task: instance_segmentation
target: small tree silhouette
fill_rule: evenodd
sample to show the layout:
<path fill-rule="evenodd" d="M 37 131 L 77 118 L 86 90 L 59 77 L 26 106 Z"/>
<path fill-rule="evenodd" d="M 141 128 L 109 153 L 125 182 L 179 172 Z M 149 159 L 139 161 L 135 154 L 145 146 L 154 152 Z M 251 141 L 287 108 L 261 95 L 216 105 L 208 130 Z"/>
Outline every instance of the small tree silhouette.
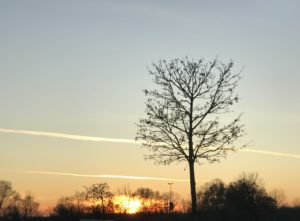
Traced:
<path fill-rule="evenodd" d="M 272 210 L 276 208 L 276 203 L 274 199 L 268 195 L 263 185 L 259 183 L 258 179 L 258 175 L 255 173 L 248 174 L 244 174 L 236 181 L 231 183 L 228 187 L 226 191 L 226 206 L 230 212 L 230 216 L 234 215 L 235 216 L 248 217 L 251 220 L 259 220 L 259 211 L 265 211 Z M 234 218 L 240 218 L 236 217 Z"/>
<path fill-rule="evenodd" d="M 98 206 L 98 204 L 100 204 L 102 217 L 104 220 L 106 206 L 109 202 L 113 195 L 109 190 L 109 187 L 107 183 L 100 183 L 96 184 L 92 184 L 91 186 L 87 187 L 85 187 L 86 193 L 87 198 L 92 200 L 95 205 L 95 208 L 99 207 Z"/>

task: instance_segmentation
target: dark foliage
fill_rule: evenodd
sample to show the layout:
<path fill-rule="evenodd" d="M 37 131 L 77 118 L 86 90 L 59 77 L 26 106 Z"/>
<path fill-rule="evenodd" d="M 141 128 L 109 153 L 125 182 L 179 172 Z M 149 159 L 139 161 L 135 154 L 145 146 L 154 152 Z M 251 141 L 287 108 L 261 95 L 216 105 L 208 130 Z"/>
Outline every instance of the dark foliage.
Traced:
<path fill-rule="evenodd" d="M 15 196 L 13 203 L 9 206 L 5 205 L 6 211 L 5 215 L 0 216 L 0 221 L 78 221 L 81 219 L 103 219 L 121 221 L 165 221 L 169 220 L 176 221 L 193 221 L 197 220 L 202 221 L 270 221 L 300 221 L 300 207 L 277 207 L 276 198 L 267 193 L 262 182 L 258 178 L 257 174 L 243 174 L 240 178 L 226 185 L 219 179 L 212 181 L 204 185 L 197 195 L 199 212 L 196 217 L 186 213 L 168 213 L 167 210 L 161 211 L 157 211 L 150 208 L 145 208 L 136 214 L 113 213 L 115 211 L 106 209 L 106 213 L 104 217 L 101 208 L 94 210 L 90 209 L 82 203 L 86 199 L 83 192 L 76 192 L 73 196 L 60 199 L 55 207 L 51 216 L 47 217 L 40 217 L 36 215 L 24 216 L 24 212 L 18 206 L 15 200 L 19 198 Z M 138 195 L 146 200 L 154 199 L 160 196 L 159 192 L 146 188 L 140 187 L 132 194 Z M 105 204 L 105 208 L 109 208 L 109 204 Z M 33 195 L 27 194 L 27 198 Z"/>
<path fill-rule="evenodd" d="M 262 184 L 260 184 L 256 174 L 243 174 L 241 178 L 231 183 L 226 187 L 222 181 L 217 180 L 207 184 L 198 194 L 200 202 L 199 206 L 200 206 L 202 212 L 201 216 L 208 220 L 247 220 L 251 221 L 262 220 L 271 220 L 275 217 L 276 205 L 275 199 L 268 195 Z"/>

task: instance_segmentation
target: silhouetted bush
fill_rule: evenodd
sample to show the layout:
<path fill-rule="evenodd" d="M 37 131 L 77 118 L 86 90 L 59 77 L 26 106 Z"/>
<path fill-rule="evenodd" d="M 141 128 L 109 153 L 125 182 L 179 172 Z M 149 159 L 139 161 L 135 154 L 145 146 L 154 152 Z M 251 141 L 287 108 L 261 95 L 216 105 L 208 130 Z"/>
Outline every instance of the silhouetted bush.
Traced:
<path fill-rule="evenodd" d="M 259 182 L 257 174 L 243 174 L 240 178 L 226 186 L 221 180 L 215 180 L 209 183 L 205 184 L 203 188 L 198 193 L 198 200 L 199 202 L 198 207 L 201 216 L 203 220 L 242 220 L 246 221 L 267 220 L 272 220 L 274 216 L 276 208 L 276 204 L 275 199 L 268 195 L 262 183 Z"/>
<path fill-rule="evenodd" d="M 258 178 L 256 174 L 252 174 L 246 175 L 244 174 L 241 178 L 236 181 L 231 183 L 227 188 L 226 193 L 226 214 L 230 219 L 256 220 L 268 220 L 273 216 L 276 205 L 275 200 L 266 193 L 265 189 L 262 185 L 258 183 Z"/>

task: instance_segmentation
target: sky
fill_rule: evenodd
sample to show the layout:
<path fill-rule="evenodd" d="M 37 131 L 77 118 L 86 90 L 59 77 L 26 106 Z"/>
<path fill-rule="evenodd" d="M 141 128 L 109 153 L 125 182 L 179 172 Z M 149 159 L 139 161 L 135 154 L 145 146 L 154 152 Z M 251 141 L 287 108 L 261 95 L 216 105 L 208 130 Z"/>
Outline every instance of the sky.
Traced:
<path fill-rule="evenodd" d="M 145 161 L 143 156 L 146 152 L 139 144 L 132 142 L 136 135 L 138 119 L 144 115 L 145 97 L 141 90 L 155 87 L 147 68 L 161 59 L 188 58 L 203 58 L 207 61 L 217 58 L 225 63 L 234 60 L 234 71 L 243 70 L 238 90 L 241 100 L 234 109 L 237 113 L 244 113 L 242 120 L 247 133 L 242 142 L 251 142 L 247 151 L 231 154 L 219 163 L 199 165 L 195 171 L 198 186 L 217 177 L 229 183 L 243 172 L 257 172 L 269 190 L 276 188 L 283 189 L 289 202 L 300 195 L 300 177 L 296 175 L 300 172 L 299 130 L 300 126 L 300 75 L 298 65 L 300 54 L 299 1 L 256 0 L 252 1 L 218 0 L 181 1 L 177 0 L 155 1 L 136 0 L 40 1 L 36 0 L 20 1 L 0 1 L 0 180 L 9 180 L 18 192 L 32 191 L 44 207 L 53 205 L 60 196 L 67 196 L 93 183 L 108 182 L 112 189 L 127 185 L 132 189 L 143 186 L 166 192 L 169 187 L 166 180 L 136 179 L 92 175 L 109 175 L 166 178 L 174 179 L 173 189 L 185 197 L 189 196 L 187 165 L 183 163 L 166 166 L 155 165 L 150 161 Z"/>

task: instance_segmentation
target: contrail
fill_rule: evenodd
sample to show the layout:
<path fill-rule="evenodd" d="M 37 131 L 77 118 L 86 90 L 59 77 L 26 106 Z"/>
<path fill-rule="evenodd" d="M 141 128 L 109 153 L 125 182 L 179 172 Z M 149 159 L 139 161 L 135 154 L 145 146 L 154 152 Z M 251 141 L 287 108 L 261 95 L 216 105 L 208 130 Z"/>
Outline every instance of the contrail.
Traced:
<path fill-rule="evenodd" d="M 299 160 L 300 156 L 300 155 L 287 153 L 278 152 L 270 151 L 261 150 L 251 149 L 244 149 L 240 151 L 250 152 L 262 154 L 277 156 L 287 157 L 294 158 L 298 158 Z"/>
<path fill-rule="evenodd" d="M 100 137 L 86 136 L 70 134 L 60 133 L 50 132 L 40 131 L 24 130 L 20 130 L 10 129 L 0 128 L 0 132 L 5 133 L 21 134 L 24 135 L 41 136 L 55 138 L 59 138 L 73 140 L 85 141 L 100 142 L 106 142 L 121 143 L 138 144 L 140 143 L 136 141 L 131 139 L 122 139 L 108 138 Z"/>
<path fill-rule="evenodd" d="M 75 140 L 83 141 L 102 142 L 124 143 L 131 144 L 141 144 L 141 142 L 136 141 L 132 139 L 125 139 L 111 138 L 99 137 L 87 136 L 70 134 L 60 133 L 50 132 L 40 131 L 24 130 L 20 130 L 10 129 L 0 128 L 0 132 L 5 133 L 9 133 L 26 135 L 39 136 L 64 139 Z M 300 154 L 295 154 L 279 152 L 251 149 L 242 149 L 241 151 L 268 155 L 285 157 L 294 158 L 300 158 Z"/>
<path fill-rule="evenodd" d="M 21 173 L 41 174 L 52 175 L 68 176 L 77 177 L 97 178 L 105 178 L 120 179 L 139 180 L 148 180 L 165 181 L 184 182 L 189 182 L 189 180 L 187 179 L 177 179 L 171 178 L 153 177 L 135 176 L 119 175 L 115 175 L 101 174 L 97 175 L 85 174 L 69 173 L 57 172 L 41 171 L 27 170 L 4 170 L 7 171 Z"/>

